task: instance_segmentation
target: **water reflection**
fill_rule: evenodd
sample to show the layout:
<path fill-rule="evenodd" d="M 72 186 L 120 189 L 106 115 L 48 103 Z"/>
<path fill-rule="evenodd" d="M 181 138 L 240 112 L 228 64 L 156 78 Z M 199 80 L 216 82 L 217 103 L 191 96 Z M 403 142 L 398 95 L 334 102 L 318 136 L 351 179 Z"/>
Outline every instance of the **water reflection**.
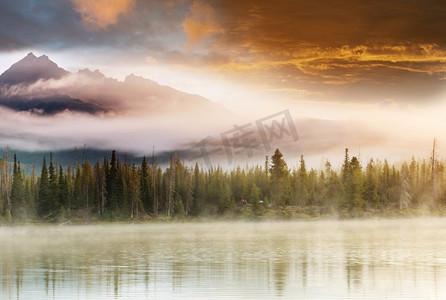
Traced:
<path fill-rule="evenodd" d="M 35 227 L 0 228 L 0 299 L 185 299 L 209 299 L 248 298 L 252 299 L 339 298 L 394 298 L 443 299 L 446 295 L 446 242 L 441 238 L 446 232 L 446 220 L 428 220 L 313 222 L 172 224 L 121 225 L 64 227 L 39 226 Z"/>

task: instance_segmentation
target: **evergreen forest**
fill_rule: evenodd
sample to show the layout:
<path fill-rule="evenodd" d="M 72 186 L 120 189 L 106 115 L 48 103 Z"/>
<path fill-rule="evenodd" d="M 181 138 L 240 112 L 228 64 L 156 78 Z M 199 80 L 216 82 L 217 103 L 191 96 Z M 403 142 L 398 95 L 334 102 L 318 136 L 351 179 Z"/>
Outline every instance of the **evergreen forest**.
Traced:
<path fill-rule="evenodd" d="M 371 159 L 364 166 L 356 156 L 350 157 L 347 148 L 342 166 L 339 170 L 334 170 L 328 160 L 322 170 L 307 169 L 304 157 L 300 156 L 300 163 L 294 168 L 289 168 L 280 150 L 276 149 L 272 157 L 266 157 L 264 165 L 226 170 L 219 166 L 206 169 L 197 164 L 189 166 L 172 154 L 168 167 L 163 169 L 153 161 L 144 157 L 139 165 L 117 159 L 116 151 L 112 151 L 111 156 L 92 165 L 85 160 L 65 167 L 52 160 L 52 155 L 44 157 L 41 169 L 32 168 L 27 174 L 15 155 L 5 151 L 0 161 L 0 222 L 39 222 L 80 223 L 102 221 L 157 220 L 211 218 L 226 217 L 258 219 L 267 218 L 317 218 L 321 217 L 352 218 L 372 216 L 424 215 L 429 214 L 442 215 L 446 205 L 446 188 L 445 163 L 434 159 L 415 160 L 394 164 L 384 161 Z"/>

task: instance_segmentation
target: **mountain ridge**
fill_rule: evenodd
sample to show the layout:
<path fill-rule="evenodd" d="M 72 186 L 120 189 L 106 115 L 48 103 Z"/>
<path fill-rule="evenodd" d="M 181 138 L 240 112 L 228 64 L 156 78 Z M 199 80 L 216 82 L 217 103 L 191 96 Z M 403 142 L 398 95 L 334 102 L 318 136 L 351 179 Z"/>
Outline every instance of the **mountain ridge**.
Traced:
<path fill-rule="evenodd" d="M 197 113 L 201 112 L 214 114 L 229 113 L 225 107 L 202 96 L 186 93 L 169 86 L 161 85 L 154 81 L 132 73 L 127 75 L 122 82 L 108 77 L 98 70 L 81 69 L 76 72 L 70 72 L 60 67 L 45 55 L 38 57 L 31 52 L 27 56 L 15 63 L 7 70 L 0 75 L 0 105 L 16 111 L 27 111 L 47 115 L 53 115 L 67 110 L 90 114 L 113 112 L 117 113 L 131 111 L 151 115 L 155 114 L 180 113 Z"/>

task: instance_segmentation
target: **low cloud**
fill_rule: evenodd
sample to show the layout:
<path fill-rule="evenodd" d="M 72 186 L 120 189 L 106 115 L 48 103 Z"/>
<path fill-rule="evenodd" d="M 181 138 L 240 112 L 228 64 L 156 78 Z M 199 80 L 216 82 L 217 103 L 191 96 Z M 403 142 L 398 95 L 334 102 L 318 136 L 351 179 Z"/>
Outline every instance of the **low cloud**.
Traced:
<path fill-rule="evenodd" d="M 0 125 L 0 147 L 7 147 L 27 151 L 51 151 L 69 149 L 87 144 L 87 147 L 107 150 L 116 149 L 128 152 L 149 154 L 154 145 L 159 151 L 170 151 L 176 149 L 179 145 L 188 143 L 192 139 L 205 135 L 213 128 L 218 127 L 218 123 L 205 125 L 205 122 L 191 122 L 191 116 L 171 115 L 153 116 L 149 118 L 142 116 L 136 116 L 90 115 L 66 111 L 53 116 L 44 117 L 28 112 L 16 112 L 0 107 L 0 114 L 2 118 Z"/>
<path fill-rule="evenodd" d="M 268 140 L 269 150 L 265 148 L 265 142 L 260 135 L 255 121 L 250 115 L 227 120 L 217 120 L 198 115 L 159 115 L 148 118 L 144 116 L 88 115 L 66 111 L 53 116 L 42 117 L 28 112 L 14 112 L 0 107 L 0 114 L 3 120 L 0 124 L 0 146 L 25 151 L 52 151 L 72 149 L 85 145 L 89 148 L 105 150 L 115 149 L 119 151 L 140 155 L 150 155 L 154 145 L 158 153 L 174 152 L 191 164 L 197 162 L 206 166 L 219 164 L 231 167 L 241 164 L 255 164 L 263 161 L 266 155 L 271 155 L 275 148 L 279 148 L 286 156 L 291 168 L 301 153 L 312 160 L 312 166 L 317 167 L 321 157 L 329 158 L 334 162 L 341 161 L 344 148 L 348 147 L 355 153 L 360 150 L 364 158 L 382 156 L 392 151 L 396 152 L 414 140 L 419 141 L 419 137 L 392 136 L 382 128 L 351 120 L 339 120 L 305 119 L 294 116 L 293 121 L 299 137 L 297 141 L 291 135 L 283 132 Z M 244 127 L 245 132 L 250 132 L 251 143 L 239 142 L 244 139 L 244 134 L 237 136 L 238 132 L 234 131 L 234 123 Z M 380 151 L 373 152 L 376 147 L 382 147 Z M 207 162 L 204 153 L 210 153 Z M 205 148 L 202 153 L 201 145 Z"/>

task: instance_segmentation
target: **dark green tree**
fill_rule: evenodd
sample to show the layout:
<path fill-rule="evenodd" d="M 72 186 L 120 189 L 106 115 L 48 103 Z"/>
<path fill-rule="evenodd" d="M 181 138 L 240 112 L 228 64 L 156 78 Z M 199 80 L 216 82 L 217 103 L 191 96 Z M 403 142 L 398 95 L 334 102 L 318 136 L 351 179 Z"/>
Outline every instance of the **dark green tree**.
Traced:
<path fill-rule="evenodd" d="M 287 165 L 283 158 L 283 154 L 281 153 L 279 149 L 276 149 L 273 156 L 271 158 L 270 176 L 271 184 L 271 203 L 276 207 L 285 205 L 287 201 L 286 197 L 288 192 L 286 190 L 287 186 L 287 182 L 288 172 Z"/>
<path fill-rule="evenodd" d="M 151 185 L 149 173 L 149 167 L 145 156 L 144 156 L 141 164 L 140 179 L 140 195 L 145 211 L 150 214 L 153 213 L 153 209 Z"/>
<path fill-rule="evenodd" d="M 364 188 L 364 183 L 362 171 L 362 168 L 359 161 L 356 157 L 352 157 L 352 158 L 349 164 L 350 168 L 349 181 L 346 182 L 346 192 L 345 190 L 346 198 L 346 203 L 349 213 L 353 216 L 358 216 L 362 214 L 365 203 L 363 198 Z"/>
<path fill-rule="evenodd" d="M 105 178 L 106 178 L 105 174 L 104 165 L 101 167 L 98 161 L 95 165 L 94 168 L 94 175 L 93 173 L 94 181 L 94 202 L 96 206 L 98 214 L 101 215 L 104 213 L 105 209 L 105 204 L 106 198 L 105 196 L 106 192 L 105 188 L 106 182 Z"/>
<path fill-rule="evenodd" d="M 44 156 L 43 163 L 40 178 L 39 185 L 37 207 L 37 214 L 39 218 L 45 218 L 51 216 L 48 214 L 52 213 L 50 209 L 49 188 L 49 184 L 48 171 L 46 163 L 46 159 Z"/>
<path fill-rule="evenodd" d="M 231 193 L 230 182 L 229 178 L 225 174 L 220 166 L 216 169 L 210 171 L 208 185 L 206 191 L 206 198 L 207 208 L 210 213 L 223 214 L 232 208 L 234 204 L 233 198 Z"/>
<path fill-rule="evenodd" d="M 202 175 L 199 168 L 198 163 L 196 163 L 194 168 L 193 183 L 192 198 L 193 196 L 192 211 L 192 215 L 197 217 L 200 216 L 202 210 L 203 204 L 203 191 L 204 187 L 203 184 Z"/>
<path fill-rule="evenodd" d="M 308 204 L 309 203 L 310 191 L 310 187 L 309 176 L 306 169 L 306 165 L 303 154 L 302 156 L 301 154 L 300 160 L 300 164 L 297 176 L 297 180 L 296 184 L 297 188 L 297 197 L 298 203 L 300 206 L 304 206 Z"/>
<path fill-rule="evenodd" d="M 59 200 L 59 191 L 58 178 L 53 161 L 52 153 L 50 153 L 50 164 L 48 169 L 49 179 L 48 200 L 49 198 L 49 208 L 51 212 L 57 213 L 61 206 Z"/>
<path fill-rule="evenodd" d="M 67 178 L 64 174 L 62 166 L 60 166 L 59 169 L 58 188 L 59 195 L 58 196 L 58 201 L 60 204 L 64 209 L 65 210 L 69 209 L 68 194 L 68 183 Z"/>
<path fill-rule="evenodd" d="M 25 204 L 24 186 L 21 172 L 20 167 L 20 163 L 17 162 L 16 154 L 14 154 L 13 177 L 11 191 L 11 214 L 13 219 L 20 220 L 24 219 L 26 217 Z"/>
<path fill-rule="evenodd" d="M 77 209 L 81 207 L 83 203 L 83 188 L 82 181 L 83 183 L 82 176 L 82 172 L 81 168 L 79 164 L 76 164 L 76 170 L 75 172 L 73 185 L 71 209 Z"/>
<path fill-rule="evenodd" d="M 260 215 L 261 210 L 260 201 L 260 190 L 255 183 L 252 183 L 249 188 L 249 191 L 248 200 L 251 205 L 252 211 L 256 217 L 257 216 Z"/>
<path fill-rule="evenodd" d="M 120 168 L 120 164 L 116 156 L 116 151 L 112 151 L 112 155 L 110 164 L 110 168 L 106 182 L 107 198 L 107 203 L 106 207 L 108 211 L 112 213 L 116 213 L 119 207 L 120 202 L 122 202 L 122 187 L 123 189 L 122 174 Z"/>
<path fill-rule="evenodd" d="M 365 186 L 364 199 L 369 207 L 371 207 L 375 209 L 381 209 L 381 201 L 378 190 L 378 180 L 377 171 L 373 159 L 371 159 L 367 165 L 366 170 Z"/>
<path fill-rule="evenodd" d="M 350 161 L 348 152 L 348 148 L 345 148 L 345 155 L 344 160 L 341 171 L 342 183 L 345 185 L 347 185 L 347 183 L 350 179 L 351 170 L 350 165 Z"/>

